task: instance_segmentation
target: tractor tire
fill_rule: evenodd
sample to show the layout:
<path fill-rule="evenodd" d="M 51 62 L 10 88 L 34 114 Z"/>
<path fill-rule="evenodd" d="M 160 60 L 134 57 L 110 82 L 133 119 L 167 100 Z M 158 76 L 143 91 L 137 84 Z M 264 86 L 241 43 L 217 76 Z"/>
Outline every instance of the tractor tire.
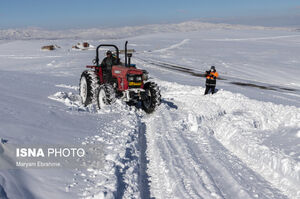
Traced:
<path fill-rule="evenodd" d="M 114 103 L 116 99 L 116 95 L 114 87 L 110 84 L 103 84 L 98 88 L 97 95 L 97 101 L 98 109 L 104 108 L 103 107 Z"/>
<path fill-rule="evenodd" d="M 79 93 L 81 97 L 81 101 L 84 106 L 86 106 L 96 101 L 96 97 L 97 91 L 99 87 L 100 83 L 100 81 L 95 71 L 87 70 L 83 72 L 80 79 L 79 89 Z"/>
<path fill-rule="evenodd" d="M 161 101 L 161 96 L 159 88 L 156 83 L 152 82 L 148 82 L 144 85 L 145 93 L 145 98 L 142 102 L 142 109 L 147 113 L 152 113 L 156 108 L 156 107 L 160 105 Z"/>

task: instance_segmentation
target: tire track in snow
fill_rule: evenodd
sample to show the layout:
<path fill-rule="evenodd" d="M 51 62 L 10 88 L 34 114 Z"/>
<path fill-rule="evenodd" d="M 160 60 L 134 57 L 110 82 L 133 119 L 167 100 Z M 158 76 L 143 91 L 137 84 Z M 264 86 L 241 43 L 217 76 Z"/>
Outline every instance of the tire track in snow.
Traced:
<path fill-rule="evenodd" d="M 187 43 L 191 40 L 189 39 L 185 39 L 180 42 L 172 45 L 168 47 L 156 50 L 151 51 L 153 52 L 166 52 L 166 51 L 178 48 Z"/>
<path fill-rule="evenodd" d="M 147 146 L 145 132 L 146 134 L 146 128 L 145 124 L 141 120 L 141 116 L 136 113 L 137 125 L 136 136 L 132 136 L 126 143 L 130 143 L 132 147 L 127 147 L 126 150 L 125 157 L 121 161 L 123 165 L 129 165 L 133 162 L 139 162 L 135 166 L 138 171 L 138 181 L 137 186 L 139 193 L 140 198 L 145 199 L 150 198 L 150 192 L 149 181 L 148 179 L 149 177 L 146 171 L 147 169 L 147 163 L 146 152 Z M 124 193 L 130 184 L 128 184 L 128 179 L 123 179 L 126 177 L 131 177 L 126 175 L 127 170 L 132 168 L 128 166 L 122 167 L 118 165 L 116 168 L 117 183 L 118 187 L 114 195 L 116 198 L 128 198 L 128 194 L 124 197 Z M 136 155 L 135 150 L 139 151 L 138 152 L 138 158 Z M 135 148 L 132 144 L 137 145 Z M 130 197 L 132 198 L 132 194 Z"/>
<path fill-rule="evenodd" d="M 140 197 L 143 199 L 148 199 L 150 198 L 150 194 L 149 177 L 147 171 L 147 165 L 148 161 L 146 155 L 147 146 L 146 137 L 145 132 L 146 134 L 146 127 L 145 123 L 141 122 L 140 121 L 139 128 L 138 143 L 140 155 L 139 153 L 139 185 Z"/>
<path fill-rule="evenodd" d="M 152 192 L 153 196 L 159 198 L 226 198 L 226 194 L 237 198 L 251 198 L 233 178 L 230 174 L 220 172 L 221 165 L 215 161 L 205 155 L 208 151 L 208 142 L 204 140 L 196 143 L 183 137 L 192 132 L 183 132 L 187 130 L 181 128 L 175 129 L 172 128 L 172 122 L 178 119 L 178 115 L 169 114 L 165 109 L 163 112 L 157 113 L 162 117 L 158 120 L 153 120 L 149 119 L 146 123 L 151 128 L 147 131 L 149 146 L 150 173 Z M 222 183 L 216 178 L 216 174 L 223 177 L 221 179 Z M 162 135 L 158 135 L 158 138 L 153 137 L 158 133 L 162 133 Z M 220 190 L 221 184 L 225 188 Z M 166 121 L 161 123 L 160 120 Z M 177 125 L 185 125 L 184 123 Z"/>
<path fill-rule="evenodd" d="M 228 150 L 213 136 L 215 120 L 226 116 L 224 109 L 217 104 L 207 103 L 209 107 L 205 109 L 205 103 L 196 110 L 194 105 L 199 106 L 196 101 L 201 98 L 202 103 L 210 102 L 210 96 L 202 96 L 203 88 L 184 86 L 166 82 L 161 82 L 162 88 L 163 104 L 153 115 L 144 117 L 143 119 L 147 127 L 147 140 L 148 144 L 147 155 L 150 160 L 148 169 L 151 181 L 151 195 L 158 198 L 277 198 L 288 198 L 270 184 L 270 183 L 250 168 L 242 161 Z M 168 104 L 175 104 L 175 107 Z M 171 98 L 172 102 L 167 101 Z"/>

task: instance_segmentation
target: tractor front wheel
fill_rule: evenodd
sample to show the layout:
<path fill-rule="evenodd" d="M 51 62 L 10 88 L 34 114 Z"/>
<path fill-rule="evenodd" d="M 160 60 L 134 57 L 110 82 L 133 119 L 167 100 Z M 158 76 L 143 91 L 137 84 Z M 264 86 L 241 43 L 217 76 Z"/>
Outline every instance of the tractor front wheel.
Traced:
<path fill-rule="evenodd" d="M 160 105 L 161 101 L 161 96 L 160 91 L 156 83 L 152 82 L 147 82 L 144 86 L 145 91 L 145 95 L 143 100 L 142 101 L 142 109 L 147 113 L 152 113 L 155 109 L 156 107 Z"/>
<path fill-rule="evenodd" d="M 100 86 L 97 93 L 97 101 L 98 109 L 100 109 L 115 102 L 116 98 L 115 97 L 115 91 L 112 85 L 108 84 L 104 84 Z"/>

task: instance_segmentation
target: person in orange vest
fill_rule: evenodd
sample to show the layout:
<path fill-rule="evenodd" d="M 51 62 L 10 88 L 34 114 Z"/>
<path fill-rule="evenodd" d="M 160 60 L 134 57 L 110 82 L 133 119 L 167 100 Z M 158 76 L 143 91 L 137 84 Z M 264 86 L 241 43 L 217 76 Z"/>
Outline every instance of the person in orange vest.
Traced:
<path fill-rule="evenodd" d="M 206 77 L 206 86 L 205 93 L 204 95 L 208 94 L 208 93 L 210 89 L 213 95 L 215 92 L 216 83 L 216 79 L 217 79 L 219 75 L 218 76 L 218 72 L 216 72 L 215 66 L 211 66 L 211 69 L 205 73 Z"/>

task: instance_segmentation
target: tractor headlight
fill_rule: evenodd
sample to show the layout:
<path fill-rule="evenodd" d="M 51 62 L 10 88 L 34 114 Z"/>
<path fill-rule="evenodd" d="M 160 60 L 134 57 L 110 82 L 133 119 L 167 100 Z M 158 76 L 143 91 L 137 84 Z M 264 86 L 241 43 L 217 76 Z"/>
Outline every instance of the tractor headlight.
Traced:
<path fill-rule="evenodd" d="M 143 79 L 145 81 L 147 81 L 149 77 L 148 76 L 148 72 L 145 70 L 143 70 L 142 80 Z"/>
<path fill-rule="evenodd" d="M 136 79 L 136 81 L 142 81 L 142 77 L 141 76 L 137 76 Z"/>
<path fill-rule="evenodd" d="M 144 81 L 147 81 L 148 79 L 148 74 L 143 74 L 143 76 L 142 77 Z"/>

